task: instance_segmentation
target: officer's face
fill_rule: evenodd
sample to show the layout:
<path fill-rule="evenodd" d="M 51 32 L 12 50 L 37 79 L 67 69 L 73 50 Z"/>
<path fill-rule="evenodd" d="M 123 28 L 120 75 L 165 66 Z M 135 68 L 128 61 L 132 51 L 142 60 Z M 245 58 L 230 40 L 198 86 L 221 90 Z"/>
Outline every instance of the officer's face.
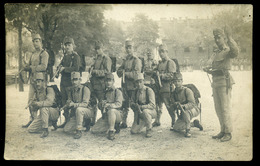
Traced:
<path fill-rule="evenodd" d="M 126 51 L 126 52 L 128 55 L 132 55 L 133 51 L 133 49 L 131 45 L 125 47 Z"/>
<path fill-rule="evenodd" d="M 36 87 L 38 90 L 42 88 L 43 88 L 44 84 L 44 81 L 40 79 L 37 79 L 36 82 Z"/>
<path fill-rule="evenodd" d="M 65 50 L 68 54 L 69 53 L 73 51 L 73 44 L 71 43 L 65 43 Z"/>
<path fill-rule="evenodd" d="M 180 88 L 182 86 L 183 80 L 181 79 L 176 79 L 178 80 L 174 80 L 173 82 L 176 88 Z"/>
<path fill-rule="evenodd" d="M 152 54 L 151 53 L 147 53 L 147 55 L 148 59 L 152 59 Z"/>
<path fill-rule="evenodd" d="M 41 48 L 42 44 L 41 40 L 39 39 L 34 39 L 33 42 L 34 48 L 37 49 Z"/>
<path fill-rule="evenodd" d="M 81 83 L 81 79 L 79 78 L 73 78 L 72 81 L 72 85 L 75 87 L 79 86 Z"/>
<path fill-rule="evenodd" d="M 106 85 L 107 86 L 105 87 L 110 88 L 113 86 L 114 82 L 114 80 L 112 79 L 106 79 L 106 83 L 105 81 Z"/>
<path fill-rule="evenodd" d="M 136 79 L 135 84 L 137 88 L 138 89 L 142 89 L 144 85 L 144 80 L 137 80 Z"/>
<path fill-rule="evenodd" d="M 216 35 L 214 36 L 215 42 L 217 45 L 219 49 L 223 48 L 224 44 L 225 44 L 225 40 L 223 36 L 219 35 Z"/>
<path fill-rule="evenodd" d="M 95 52 L 97 55 L 101 55 L 102 54 L 102 50 L 99 46 L 99 48 L 95 48 Z"/>
<path fill-rule="evenodd" d="M 167 55 L 167 50 L 161 49 L 159 50 L 159 54 L 161 58 L 162 59 L 166 59 Z"/>

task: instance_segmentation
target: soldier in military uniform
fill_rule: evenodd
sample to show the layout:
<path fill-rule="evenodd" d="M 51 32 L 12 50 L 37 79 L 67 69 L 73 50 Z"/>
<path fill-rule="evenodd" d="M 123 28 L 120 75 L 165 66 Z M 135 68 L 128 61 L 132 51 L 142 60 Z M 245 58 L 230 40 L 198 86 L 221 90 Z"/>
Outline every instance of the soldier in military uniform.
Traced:
<path fill-rule="evenodd" d="M 135 92 L 135 96 L 134 101 L 131 102 L 131 107 L 134 112 L 134 121 L 131 128 L 131 133 L 133 134 L 140 133 L 143 128 L 146 127 L 146 137 L 148 138 L 152 136 L 152 119 L 155 119 L 157 114 L 155 108 L 156 108 L 155 97 L 154 91 L 150 88 L 144 85 L 144 77 L 142 73 L 138 73 L 135 79 L 136 84 L 137 88 Z"/>
<path fill-rule="evenodd" d="M 178 131 L 185 130 L 185 137 L 191 137 L 190 128 L 194 126 L 194 127 L 198 127 L 201 131 L 203 128 L 197 119 L 193 121 L 195 122 L 191 123 L 191 120 L 199 115 L 200 111 L 199 107 L 198 106 L 195 101 L 194 95 L 192 90 L 183 86 L 182 85 L 183 81 L 182 74 L 180 73 L 174 73 L 174 77 L 173 82 L 175 86 L 175 90 L 171 93 L 171 102 L 172 108 L 176 111 L 180 110 L 181 112 L 178 119 L 173 127 L 173 131 Z"/>
<path fill-rule="evenodd" d="M 122 120 L 122 115 L 123 115 L 122 111 L 122 107 L 123 97 L 122 92 L 114 86 L 114 75 L 111 73 L 107 73 L 106 76 L 106 84 L 105 97 L 98 105 L 99 109 L 102 110 L 102 116 L 93 127 L 91 131 L 92 131 L 93 134 L 102 133 L 108 131 L 108 136 L 106 137 L 110 140 L 116 139 L 115 138 L 115 133 L 119 133 L 120 131 L 119 125 Z"/>
<path fill-rule="evenodd" d="M 94 93 L 95 96 L 97 101 L 99 102 L 104 99 L 105 83 L 105 74 L 111 72 L 111 68 L 112 62 L 110 57 L 103 53 L 103 45 L 100 41 L 96 41 L 95 44 L 95 48 L 96 58 L 94 63 L 92 67 L 93 70 L 92 70 L 90 82 L 91 82 L 93 90 L 95 90 L 91 93 Z M 94 109 L 95 111 L 95 115 L 92 121 L 92 125 L 94 125 L 96 120 L 97 110 L 97 105 Z"/>
<path fill-rule="evenodd" d="M 123 103 L 123 115 L 122 124 L 119 126 L 122 128 L 127 128 L 127 117 L 130 105 L 130 101 L 133 100 L 134 91 L 135 89 L 134 78 L 137 73 L 141 73 L 142 64 L 140 59 L 136 56 L 133 53 L 133 45 L 131 40 L 126 40 L 125 45 L 125 47 L 127 55 L 126 59 L 124 60 L 122 65 L 118 68 L 117 73 L 118 77 L 122 78 L 122 86 L 123 95 L 125 100 Z M 125 82 L 123 82 L 124 79 Z"/>
<path fill-rule="evenodd" d="M 42 48 L 42 40 L 39 34 L 34 34 L 36 35 L 32 35 L 32 40 L 35 50 L 31 56 L 30 61 L 29 59 L 29 64 L 24 67 L 24 71 L 29 71 L 30 83 L 29 87 L 28 104 L 32 101 L 33 97 L 36 92 L 36 82 L 35 77 L 37 72 L 43 72 L 44 76 L 44 81 L 47 86 L 47 77 L 46 72 L 48 64 L 48 60 L 49 56 L 47 52 Z M 30 106 L 29 108 L 30 112 L 30 118 L 29 122 L 25 125 L 21 126 L 24 128 L 27 128 L 37 116 L 37 111 L 32 110 Z"/>
<path fill-rule="evenodd" d="M 66 92 L 66 88 L 72 86 L 71 77 L 71 73 L 73 72 L 77 72 L 79 71 L 80 63 L 80 58 L 78 54 L 74 50 L 75 46 L 73 38 L 65 37 L 63 42 L 65 46 L 65 53 L 63 58 L 60 64 L 61 66 L 60 71 L 61 75 L 60 90 L 62 97 L 62 105 L 66 105 L 65 104 L 68 98 Z M 63 128 L 68 120 L 69 113 L 67 109 L 64 110 L 65 123 L 64 123 L 58 128 Z"/>
<path fill-rule="evenodd" d="M 49 132 L 48 133 L 48 128 L 51 124 L 56 130 L 57 128 L 56 124 L 59 117 L 59 110 L 55 101 L 55 93 L 52 87 L 46 87 L 45 81 L 45 77 L 43 73 L 38 73 L 35 75 L 36 83 L 36 91 L 34 99 L 31 104 L 30 106 L 33 111 L 37 112 L 38 109 L 40 112 L 39 116 L 33 120 L 33 122 L 29 125 L 28 130 L 31 133 L 39 132 L 43 131 L 41 137 L 47 137 Z"/>
<path fill-rule="evenodd" d="M 214 139 L 220 139 L 222 142 L 231 140 L 232 136 L 231 134 L 232 130 L 231 107 L 231 91 L 234 81 L 232 77 L 229 72 L 231 68 L 231 58 L 234 58 L 238 56 L 238 50 L 237 43 L 233 40 L 230 27 L 225 26 L 225 32 L 221 29 L 214 29 L 213 34 L 218 48 L 217 52 L 215 52 L 211 58 L 212 66 L 204 69 L 204 70 L 212 75 L 213 83 L 212 81 L 213 96 L 215 107 L 216 113 L 218 117 L 221 129 L 219 134 L 212 137 Z M 227 40 L 227 45 L 226 42 L 226 38 Z"/>
<path fill-rule="evenodd" d="M 67 132 L 72 132 L 76 130 L 76 134 L 74 136 L 75 140 L 81 138 L 82 134 L 83 126 L 84 119 L 85 119 L 86 127 L 86 131 L 89 131 L 90 127 L 91 117 L 92 119 L 94 115 L 94 111 L 91 109 L 89 109 L 89 101 L 91 93 L 88 87 L 81 85 L 81 80 L 80 73 L 78 72 L 72 72 L 71 74 L 71 78 L 72 86 L 67 88 L 67 93 L 68 99 L 66 103 L 65 107 L 70 110 L 70 117 L 69 121 L 65 124 L 64 131 Z"/>
<path fill-rule="evenodd" d="M 174 61 L 169 58 L 167 54 L 168 54 L 167 46 L 165 44 L 161 44 L 159 47 L 159 54 L 162 60 L 163 61 L 160 61 L 156 69 L 156 75 L 157 80 L 159 80 L 158 77 L 159 77 L 161 81 L 161 85 L 158 96 L 159 100 L 159 105 L 158 103 L 159 108 L 157 113 L 157 117 L 154 123 L 153 124 L 154 128 L 156 126 L 160 126 L 160 119 L 162 112 L 162 104 L 164 103 L 171 117 L 172 122 L 171 123 L 171 131 L 175 121 L 175 113 L 172 109 L 171 111 L 170 102 L 170 97 L 171 85 L 171 81 L 173 77 L 174 72 L 176 72 L 176 65 Z"/>

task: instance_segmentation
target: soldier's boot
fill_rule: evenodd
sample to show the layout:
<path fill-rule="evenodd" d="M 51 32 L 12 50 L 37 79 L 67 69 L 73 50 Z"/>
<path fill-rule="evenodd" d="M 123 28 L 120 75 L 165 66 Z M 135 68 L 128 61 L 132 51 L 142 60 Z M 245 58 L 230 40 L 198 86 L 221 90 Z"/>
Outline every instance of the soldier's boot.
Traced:
<path fill-rule="evenodd" d="M 225 133 L 224 136 L 219 140 L 222 142 L 230 141 L 232 138 L 232 137 L 231 133 Z"/>
<path fill-rule="evenodd" d="M 160 123 L 161 113 L 157 112 L 157 116 L 155 120 L 152 125 L 154 127 L 160 126 L 161 124 Z"/>
<path fill-rule="evenodd" d="M 214 136 L 211 137 L 214 139 L 220 139 L 226 134 L 224 132 L 220 132 L 220 133 Z"/>
<path fill-rule="evenodd" d="M 128 109 L 124 109 L 123 113 L 122 122 L 120 126 L 120 128 L 123 128 L 121 129 L 126 128 L 127 128 L 127 118 L 129 109 L 128 111 Z"/>
<path fill-rule="evenodd" d="M 119 133 L 120 131 L 120 123 L 115 123 L 115 133 Z"/>
<path fill-rule="evenodd" d="M 175 120 L 172 120 L 171 127 L 170 126 L 170 131 L 174 131 L 174 128 Z"/>
<path fill-rule="evenodd" d="M 49 132 L 48 133 L 48 128 L 45 128 L 44 127 L 43 132 L 40 137 L 43 138 L 48 136 Z"/>
<path fill-rule="evenodd" d="M 186 137 L 188 138 L 191 137 L 190 129 L 186 129 L 185 136 Z"/>
<path fill-rule="evenodd" d="M 58 127 L 57 125 L 57 121 L 52 121 L 52 127 L 53 125 L 54 129 L 52 129 L 52 131 L 56 131 Z"/>
<path fill-rule="evenodd" d="M 146 132 L 146 138 L 148 138 L 152 137 L 152 130 L 151 129 L 147 129 Z"/>
<path fill-rule="evenodd" d="M 91 123 L 91 119 L 85 119 L 85 124 L 86 130 L 84 131 L 88 132 L 90 129 Z"/>
<path fill-rule="evenodd" d="M 194 122 L 194 127 L 196 127 L 200 129 L 201 132 L 203 130 L 203 126 L 200 124 L 199 120 L 195 119 L 197 120 L 194 120 L 193 124 Z"/>
<path fill-rule="evenodd" d="M 74 139 L 78 139 L 81 138 L 82 134 L 82 131 L 80 130 L 76 130 L 76 134 L 74 135 Z"/>
<path fill-rule="evenodd" d="M 108 135 L 107 139 L 108 138 L 110 140 L 114 140 L 115 138 L 115 131 L 111 130 L 109 130 Z"/>

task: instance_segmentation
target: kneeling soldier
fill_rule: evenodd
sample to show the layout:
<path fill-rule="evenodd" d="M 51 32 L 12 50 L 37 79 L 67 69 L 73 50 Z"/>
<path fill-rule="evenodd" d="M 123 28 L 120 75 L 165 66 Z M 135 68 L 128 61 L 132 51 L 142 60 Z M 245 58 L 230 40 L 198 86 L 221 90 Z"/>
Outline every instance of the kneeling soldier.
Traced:
<path fill-rule="evenodd" d="M 36 120 L 35 118 L 28 128 L 28 131 L 31 133 L 39 132 L 43 130 L 43 132 L 41 136 L 41 138 L 49 136 L 48 135 L 48 129 L 49 125 L 53 125 L 56 130 L 57 126 L 57 121 L 59 117 L 59 111 L 56 105 L 55 100 L 55 93 L 52 87 L 46 87 L 45 79 L 43 73 L 37 73 L 35 77 L 36 77 L 36 91 L 34 99 L 30 105 L 31 109 L 35 111 L 40 110 L 40 112 L 39 116 L 37 116 Z"/>
<path fill-rule="evenodd" d="M 174 111 L 179 110 L 181 111 L 181 114 L 177 117 L 179 117 L 174 126 L 173 125 L 173 130 L 175 131 L 186 130 L 185 137 L 189 137 L 191 136 L 190 131 L 191 125 L 195 127 L 197 127 L 201 130 L 203 130 L 203 128 L 197 119 L 193 121 L 195 122 L 191 123 L 192 118 L 196 117 L 199 115 L 200 111 L 195 101 L 194 95 L 192 90 L 183 86 L 182 85 L 183 81 L 181 73 L 174 73 L 174 78 L 173 82 L 175 86 L 175 89 L 171 95 L 172 103 L 173 103 L 172 108 L 173 106 Z"/>
<path fill-rule="evenodd" d="M 152 119 L 155 119 L 157 114 L 156 115 L 155 104 L 155 95 L 152 89 L 144 85 L 144 77 L 142 73 L 138 73 L 136 77 L 135 82 L 137 88 L 135 92 L 135 96 L 134 101 L 132 101 L 130 105 L 132 109 L 134 112 L 134 121 L 131 129 L 131 133 L 133 134 L 140 133 L 143 128 L 146 127 L 146 137 L 151 137 L 152 127 Z"/>
<path fill-rule="evenodd" d="M 66 107 L 70 109 L 70 118 L 68 122 L 65 126 L 64 129 L 65 132 L 71 132 L 76 130 L 76 134 L 74 136 L 75 140 L 81 138 L 82 134 L 83 125 L 83 121 L 85 118 L 86 124 L 86 131 L 88 131 L 90 127 L 91 117 L 92 119 L 94 115 L 94 111 L 88 108 L 88 105 L 90 97 L 90 91 L 88 87 L 81 85 L 81 80 L 80 73 L 78 72 L 72 72 L 71 75 L 72 86 L 67 88 L 67 93 L 68 99 L 65 106 Z"/>
<path fill-rule="evenodd" d="M 108 139 L 111 140 L 115 139 L 115 133 L 119 133 L 120 129 L 119 125 L 122 120 L 123 113 L 122 112 L 122 107 L 123 97 L 122 92 L 114 87 L 114 76 L 112 73 L 108 73 L 105 77 L 106 90 L 105 91 L 105 98 L 98 105 L 99 109 L 102 110 L 102 116 L 96 123 L 93 127 L 92 130 L 92 134 L 101 133 L 108 131 Z"/>

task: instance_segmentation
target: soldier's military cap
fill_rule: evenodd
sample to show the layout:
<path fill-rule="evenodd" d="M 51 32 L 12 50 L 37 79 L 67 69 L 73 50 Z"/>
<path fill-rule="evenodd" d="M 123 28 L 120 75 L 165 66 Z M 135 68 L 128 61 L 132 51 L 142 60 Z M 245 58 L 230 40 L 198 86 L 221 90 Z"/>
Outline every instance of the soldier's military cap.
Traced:
<path fill-rule="evenodd" d="M 133 44 L 131 40 L 126 40 L 125 42 L 125 46 L 132 46 Z"/>
<path fill-rule="evenodd" d="M 143 73 L 137 73 L 135 77 L 135 81 L 140 80 L 144 80 L 144 76 Z"/>
<path fill-rule="evenodd" d="M 103 47 L 103 43 L 100 41 L 95 41 L 95 49 L 99 49 Z"/>
<path fill-rule="evenodd" d="M 81 78 L 80 75 L 80 73 L 78 72 L 72 72 L 71 75 L 71 79 L 73 79 L 77 78 L 77 79 Z"/>
<path fill-rule="evenodd" d="M 114 80 L 114 75 L 111 73 L 107 73 L 105 77 L 106 80 Z"/>
<path fill-rule="evenodd" d="M 166 44 L 162 44 L 160 45 L 159 46 L 159 50 L 168 50 L 167 47 L 167 45 Z"/>
<path fill-rule="evenodd" d="M 73 38 L 67 37 L 65 37 L 63 42 L 64 44 L 69 43 L 75 44 L 74 43 L 74 42 Z"/>
<path fill-rule="evenodd" d="M 34 41 L 36 39 L 40 39 L 41 41 L 41 36 L 38 34 L 33 34 L 32 37 L 32 41 Z"/>
<path fill-rule="evenodd" d="M 216 36 L 224 36 L 224 30 L 217 28 L 213 30 L 213 35 Z"/>
<path fill-rule="evenodd" d="M 35 78 L 37 80 L 44 80 L 44 74 L 40 72 L 37 72 Z"/>
<path fill-rule="evenodd" d="M 181 73 L 177 72 L 175 72 L 173 78 L 173 80 L 182 80 L 183 78 Z"/>

